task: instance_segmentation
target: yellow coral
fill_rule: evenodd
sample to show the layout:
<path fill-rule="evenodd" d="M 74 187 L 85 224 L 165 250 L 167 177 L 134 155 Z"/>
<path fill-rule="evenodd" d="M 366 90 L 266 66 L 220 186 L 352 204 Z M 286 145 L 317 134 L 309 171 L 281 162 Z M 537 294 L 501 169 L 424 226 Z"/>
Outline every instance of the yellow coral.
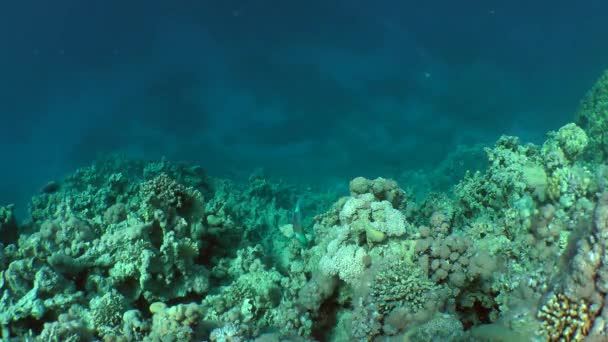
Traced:
<path fill-rule="evenodd" d="M 564 173 L 563 169 L 558 169 L 553 172 L 547 181 L 547 194 L 550 199 L 555 201 L 559 199 L 563 191 L 563 173 Z"/>
<path fill-rule="evenodd" d="M 537 314 L 537 318 L 541 321 L 541 330 L 551 342 L 572 341 L 583 341 L 590 329 L 594 318 L 588 304 L 583 300 L 576 302 L 572 300 L 563 294 L 558 293 L 552 295 L 549 299 L 540 309 Z"/>

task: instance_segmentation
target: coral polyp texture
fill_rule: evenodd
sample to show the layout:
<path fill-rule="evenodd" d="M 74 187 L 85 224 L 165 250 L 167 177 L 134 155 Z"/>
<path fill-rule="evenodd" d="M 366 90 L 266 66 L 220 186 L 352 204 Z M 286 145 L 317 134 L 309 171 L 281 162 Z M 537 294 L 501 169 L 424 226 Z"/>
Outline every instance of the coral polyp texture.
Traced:
<path fill-rule="evenodd" d="M 608 124 L 608 72 L 584 98 L 575 120 L 548 134 L 543 144 L 523 143 L 516 137 L 504 136 L 485 150 L 487 168 L 464 174 L 449 193 L 432 193 L 418 200 L 406 185 L 387 178 L 353 178 L 346 194 L 311 191 L 308 187 L 272 181 L 257 171 L 244 183 L 208 176 L 201 167 L 177 162 L 135 160 L 116 155 L 101 159 L 58 182 L 52 182 L 30 200 L 28 217 L 18 222 L 12 205 L 0 206 L 0 320 L 2 341 L 515 341 L 608 341 L 608 167 L 606 163 Z"/>

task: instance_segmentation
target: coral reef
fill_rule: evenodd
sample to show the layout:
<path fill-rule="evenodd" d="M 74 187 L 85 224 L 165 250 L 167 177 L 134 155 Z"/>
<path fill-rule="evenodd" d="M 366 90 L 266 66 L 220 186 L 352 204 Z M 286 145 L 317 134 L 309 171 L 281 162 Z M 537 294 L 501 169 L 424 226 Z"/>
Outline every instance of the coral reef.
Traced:
<path fill-rule="evenodd" d="M 297 196 L 317 205 L 326 205 L 322 195 L 315 199 L 294 189 L 283 192 L 257 174 L 246 187 L 208 177 L 198 167 L 161 161 L 151 163 L 112 156 L 74 173 L 54 187 L 54 191 L 44 191 L 32 198 L 30 208 L 31 218 L 23 223 L 20 237 L 0 243 L 0 292 L 2 337 L 7 340 L 16 336 L 38 336 L 42 340 L 91 340 L 93 336 L 108 340 L 186 340 L 208 338 L 213 330 L 227 324 L 242 324 L 260 318 L 267 309 L 270 322 L 259 319 L 256 326 L 238 328 L 244 333 L 252 334 L 271 324 L 279 326 L 280 313 L 270 311 L 280 304 L 283 294 L 281 288 L 286 282 L 305 282 L 301 277 L 289 278 L 266 266 L 267 261 L 261 246 L 266 245 L 268 254 L 288 246 L 295 259 L 300 252 L 298 247 L 280 234 L 278 226 L 289 222 L 288 216 Z M 1 210 L 2 229 L 17 229 L 11 205 Z M 222 309 L 232 304 L 237 301 L 242 308 L 236 318 Z M 235 282 L 221 291 L 220 283 Z M 297 299 L 299 286 L 289 294 Z M 192 301 L 199 302 L 193 307 L 182 307 Z M 195 315 L 187 321 L 180 317 Z M 290 306 L 286 305 L 279 310 L 288 310 Z M 275 242 L 272 237 L 283 237 Z"/>
<path fill-rule="evenodd" d="M 208 176 L 201 167 L 162 160 L 153 162 L 110 156 L 78 170 L 61 181 L 50 183 L 31 199 L 29 217 L 21 222 L 15 218 L 12 206 L 0 207 L 0 333 L 3 341 L 362 341 L 602 341 L 608 340 L 608 169 L 606 160 L 608 72 L 584 99 L 576 121 L 549 133 L 543 144 L 521 143 L 517 137 L 505 136 L 484 150 L 488 161 L 474 172 L 452 171 L 464 175 L 449 192 L 428 194 L 421 198 L 391 179 L 357 177 L 350 181 L 348 194 L 328 193 L 270 180 L 261 172 L 254 172 L 244 184 Z"/>

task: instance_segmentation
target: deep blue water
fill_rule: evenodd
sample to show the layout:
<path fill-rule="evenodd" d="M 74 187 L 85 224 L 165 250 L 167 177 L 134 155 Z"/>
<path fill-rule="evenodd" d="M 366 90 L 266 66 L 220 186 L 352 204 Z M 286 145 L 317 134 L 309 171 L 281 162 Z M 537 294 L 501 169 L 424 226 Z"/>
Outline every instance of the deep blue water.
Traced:
<path fill-rule="evenodd" d="M 546 132 L 570 121 L 581 97 L 608 64 L 608 27 L 605 23 L 608 2 L 599 0 L 579 1 L 337 1 L 131 0 L 22 1 L 0 2 L 0 143 L 2 147 L 0 202 L 21 204 L 49 180 L 58 178 L 108 152 L 124 152 L 135 157 L 180 159 L 200 163 L 210 174 L 239 178 L 261 166 L 272 176 L 319 184 L 338 182 L 360 175 L 393 177 L 408 169 L 431 169 L 459 144 L 491 143 L 502 134 L 514 134 L 531 141 L 540 141 Z"/>

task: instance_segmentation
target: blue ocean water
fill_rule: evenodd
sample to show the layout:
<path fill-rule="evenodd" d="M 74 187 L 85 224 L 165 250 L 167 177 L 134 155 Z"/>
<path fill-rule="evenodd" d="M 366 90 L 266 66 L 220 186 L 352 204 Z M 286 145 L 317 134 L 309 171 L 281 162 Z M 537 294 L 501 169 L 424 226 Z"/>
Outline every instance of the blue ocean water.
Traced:
<path fill-rule="evenodd" d="M 0 333 L 0 340 L 79 341 L 505 341 L 581 341 L 585 336 L 608 337 L 607 253 L 608 211 L 608 146 L 606 140 L 608 97 L 608 57 L 607 1 L 411 1 L 161 0 L 21 1 L 0 3 Z"/>
<path fill-rule="evenodd" d="M 562 2 L 514 2 L 490 1 L 467 4 L 445 1 L 412 2 L 394 1 L 179 1 L 58 1 L 51 3 L 29 0 L 2 4 L 0 15 L 2 52 L 0 56 L 3 164 L 0 201 L 23 202 L 49 179 L 55 179 L 105 153 L 121 151 L 137 157 L 179 159 L 199 162 L 212 174 L 247 174 L 258 166 L 271 175 L 314 183 L 357 176 L 397 176 L 402 170 L 433 168 L 458 144 L 491 143 L 501 134 L 516 134 L 529 141 L 540 141 L 547 130 L 557 128 L 571 117 L 581 97 L 607 63 L 604 15 L 608 6 L 604 1 Z"/>

